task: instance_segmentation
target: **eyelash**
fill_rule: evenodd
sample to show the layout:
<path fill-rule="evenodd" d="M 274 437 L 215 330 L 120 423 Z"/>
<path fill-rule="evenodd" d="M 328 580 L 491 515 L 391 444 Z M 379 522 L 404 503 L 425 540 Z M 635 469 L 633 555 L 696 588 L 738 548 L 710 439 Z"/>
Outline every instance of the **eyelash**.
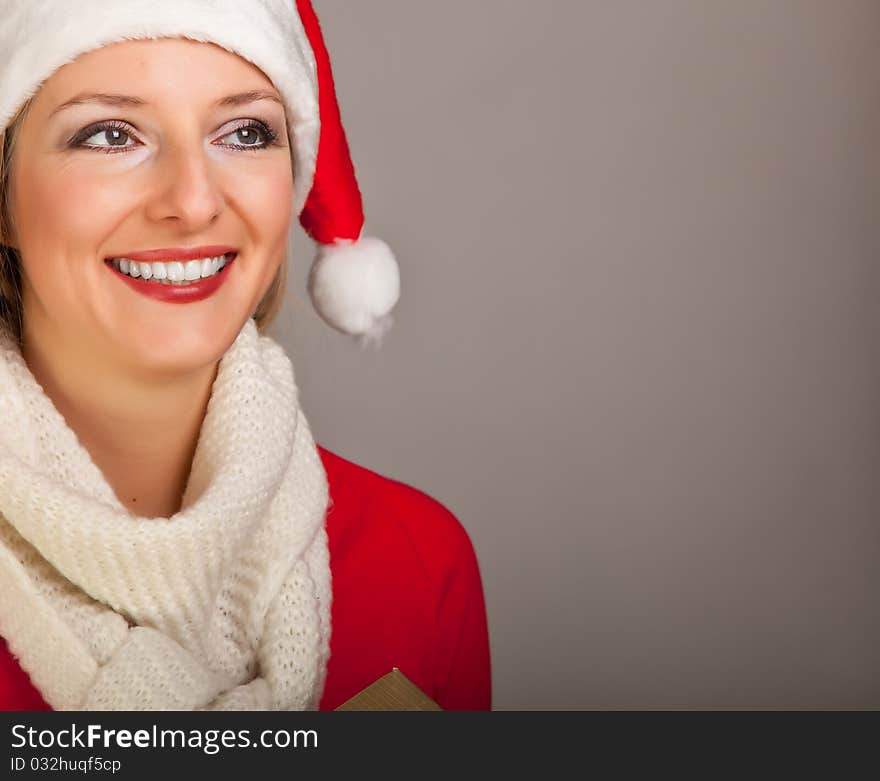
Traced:
<path fill-rule="evenodd" d="M 69 143 L 71 147 L 97 151 L 107 154 L 113 154 L 130 150 L 133 146 L 105 146 L 88 145 L 83 142 L 100 132 L 115 129 L 120 130 L 131 137 L 127 124 L 117 120 L 109 120 L 92 125 L 82 130 L 73 137 Z M 261 132 L 266 140 L 260 145 L 225 144 L 224 146 L 243 151 L 260 151 L 276 144 L 279 135 L 270 126 L 257 120 L 248 120 L 246 123 L 232 129 L 227 135 L 244 129 L 255 128 Z"/>

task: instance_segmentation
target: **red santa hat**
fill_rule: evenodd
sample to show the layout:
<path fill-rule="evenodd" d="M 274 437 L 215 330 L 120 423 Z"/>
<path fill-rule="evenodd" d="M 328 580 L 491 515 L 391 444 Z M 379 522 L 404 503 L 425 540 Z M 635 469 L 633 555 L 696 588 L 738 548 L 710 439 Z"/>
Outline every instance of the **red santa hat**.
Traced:
<path fill-rule="evenodd" d="M 340 115 L 329 58 L 318 20 L 310 0 L 251 0 L 247 3 L 231 3 L 226 0 L 128 0 L 118 4 L 99 0 L 4 0 L 0 39 L 0 130 L 4 130 L 19 108 L 55 70 L 85 52 L 117 41 L 176 36 L 217 44 L 255 64 L 268 76 L 284 99 L 294 162 L 295 209 L 304 230 L 320 245 L 307 282 L 312 303 L 324 321 L 341 332 L 356 336 L 361 344 L 379 343 L 392 324 L 391 312 L 400 295 L 399 267 L 389 247 L 380 239 L 363 235 L 364 218 L 362 200 Z"/>
<path fill-rule="evenodd" d="M 314 180 L 300 220 L 303 227 L 320 246 L 309 276 L 308 288 L 314 305 L 325 321 L 339 330 L 378 342 L 391 325 L 391 311 L 398 299 L 400 286 L 398 265 L 389 247 L 378 238 L 361 236 L 364 223 L 362 202 L 337 101 L 329 57 L 316 15 L 309 0 L 297 0 L 297 7 L 317 63 L 320 123 L 320 135 Z"/>

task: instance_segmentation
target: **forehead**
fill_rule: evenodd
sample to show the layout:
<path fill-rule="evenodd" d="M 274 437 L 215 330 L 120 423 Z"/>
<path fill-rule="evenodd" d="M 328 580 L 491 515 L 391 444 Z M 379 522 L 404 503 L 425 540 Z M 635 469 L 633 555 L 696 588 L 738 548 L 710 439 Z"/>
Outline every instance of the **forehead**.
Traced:
<path fill-rule="evenodd" d="M 274 92 L 271 80 L 254 64 L 216 44 L 176 37 L 115 42 L 83 53 L 54 72 L 43 84 L 35 99 L 44 109 L 51 110 L 81 92 L 136 95 L 149 102 L 187 100 L 228 93 L 231 86 L 246 89 L 262 88 Z"/>

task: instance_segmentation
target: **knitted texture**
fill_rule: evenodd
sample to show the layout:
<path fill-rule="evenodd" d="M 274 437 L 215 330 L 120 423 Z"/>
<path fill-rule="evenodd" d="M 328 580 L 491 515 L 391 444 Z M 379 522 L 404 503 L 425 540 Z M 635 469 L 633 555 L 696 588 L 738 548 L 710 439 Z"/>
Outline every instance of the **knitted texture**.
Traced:
<path fill-rule="evenodd" d="M 180 511 L 169 519 L 134 516 L 123 506 L 86 450 L 31 373 L 16 344 L 0 335 L 0 634 L 54 710 L 244 710 L 317 709 L 323 690 L 329 653 L 331 582 L 325 520 L 328 498 L 327 477 L 299 401 L 292 364 L 283 349 L 248 320 L 220 361 Z"/>

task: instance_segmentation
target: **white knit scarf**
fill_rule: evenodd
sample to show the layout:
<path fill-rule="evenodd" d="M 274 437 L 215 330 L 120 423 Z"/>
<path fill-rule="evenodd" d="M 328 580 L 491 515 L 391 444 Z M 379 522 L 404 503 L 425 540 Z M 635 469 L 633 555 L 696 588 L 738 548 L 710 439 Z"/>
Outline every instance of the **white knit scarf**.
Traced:
<path fill-rule="evenodd" d="M 0 634 L 47 702 L 56 710 L 304 710 L 317 708 L 323 690 L 329 649 L 331 584 L 325 520 L 328 498 L 327 478 L 298 398 L 292 364 L 281 347 L 248 320 L 221 360 L 200 434 L 181 510 L 169 519 L 134 516 L 122 503 L 24 362 L 18 344 L 0 335 Z"/>

